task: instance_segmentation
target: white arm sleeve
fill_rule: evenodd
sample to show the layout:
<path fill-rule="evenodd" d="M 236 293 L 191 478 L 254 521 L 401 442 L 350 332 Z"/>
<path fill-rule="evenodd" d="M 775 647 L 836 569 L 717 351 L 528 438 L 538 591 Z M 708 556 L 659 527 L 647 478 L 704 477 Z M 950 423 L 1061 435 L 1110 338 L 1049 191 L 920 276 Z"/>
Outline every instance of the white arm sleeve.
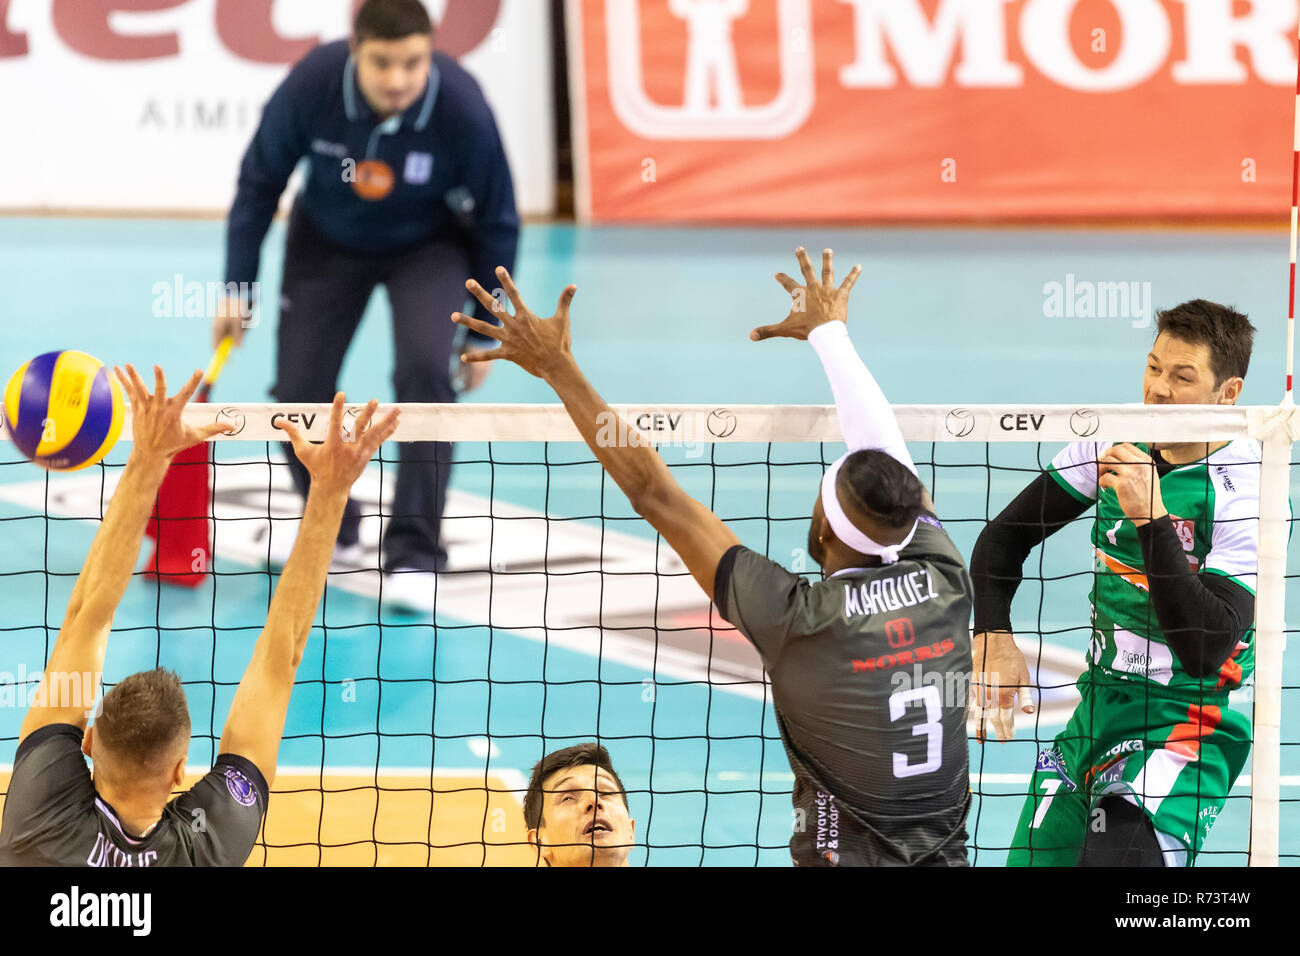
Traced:
<path fill-rule="evenodd" d="M 885 396 L 859 356 L 849 337 L 846 324 L 838 321 L 832 321 L 819 326 L 808 334 L 808 340 L 818 354 L 830 382 L 844 439 L 850 451 L 873 449 L 884 451 L 916 474 L 917 470 L 910 456 L 893 412 Z"/>

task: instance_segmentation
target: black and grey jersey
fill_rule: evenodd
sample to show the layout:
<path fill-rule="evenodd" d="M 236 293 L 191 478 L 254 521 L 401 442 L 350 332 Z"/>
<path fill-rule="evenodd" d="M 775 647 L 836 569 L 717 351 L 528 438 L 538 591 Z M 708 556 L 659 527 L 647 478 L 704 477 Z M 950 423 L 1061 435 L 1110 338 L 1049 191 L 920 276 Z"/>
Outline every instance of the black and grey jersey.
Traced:
<path fill-rule="evenodd" d="M 51 724 L 30 733 L 19 745 L 0 821 L 0 866 L 80 866 L 103 867 L 197 866 L 242 866 L 253 849 L 268 803 L 268 786 L 259 769 L 241 755 L 220 754 L 212 770 L 189 790 L 167 804 L 159 822 L 144 836 L 128 835 L 115 810 L 97 794 L 82 749 L 83 730 L 71 724 Z"/>
<path fill-rule="evenodd" d="M 790 851 L 796 865 L 964 865 L 969 786 L 968 749 L 965 722 L 971 668 L 970 619 L 973 591 L 961 555 L 936 518 L 923 514 L 913 539 L 895 564 L 843 570 L 815 585 L 746 547 L 729 549 L 716 570 L 715 599 L 719 612 L 757 647 L 769 674 L 779 729 L 793 770 L 795 822 Z"/>

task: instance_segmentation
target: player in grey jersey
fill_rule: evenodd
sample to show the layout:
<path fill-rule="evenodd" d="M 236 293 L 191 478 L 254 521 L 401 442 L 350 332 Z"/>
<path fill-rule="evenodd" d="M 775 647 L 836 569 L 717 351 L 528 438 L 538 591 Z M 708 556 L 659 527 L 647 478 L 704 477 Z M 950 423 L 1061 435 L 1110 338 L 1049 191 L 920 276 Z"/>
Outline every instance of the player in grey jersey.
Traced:
<path fill-rule="evenodd" d="M 336 395 L 326 442 L 310 445 L 293 426 L 280 422 L 313 480 L 299 536 L 275 591 L 264 628 L 232 702 L 214 768 L 192 788 L 169 803 L 171 792 L 182 783 L 190 740 L 190 714 L 179 677 L 162 669 L 127 676 L 104 696 L 87 728 L 103 667 L 113 617 L 138 559 L 141 542 L 162 479 L 175 453 L 231 427 L 217 424 L 198 429 L 185 425 L 181 412 L 202 378 L 197 371 L 180 393 L 168 399 L 162 369 L 155 368 L 156 391 L 151 395 L 133 368 L 127 365 L 128 376 L 116 371 L 130 398 L 133 442 L 131 454 L 74 588 L 59 634 L 23 724 L 0 823 L 0 865 L 133 866 L 243 865 L 254 846 L 266 808 L 293 682 L 320 598 L 349 489 L 382 441 L 396 429 L 396 410 L 372 423 L 378 403 L 373 402 L 357 417 L 353 442 L 342 435 L 343 394 Z M 93 778 L 84 757 L 94 762 Z"/>
<path fill-rule="evenodd" d="M 813 509 L 808 552 L 821 565 L 824 581 L 812 584 L 744 546 L 720 519 L 680 488 L 660 456 L 612 412 L 583 376 L 570 351 L 569 308 L 577 287 L 566 287 L 553 318 L 540 319 L 526 307 L 505 268 L 496 274 L 515 309 L 514 316 L 475 282 L 466 287 L 503 320 L 499 328 L 457 313 L 453 320 L 501 341 L 500 349 L 467 356 L 468 362 L 507 358 L 553 386 L 590 448 L 636 509 L 668 541 L 722 613 L 758 648 L 770 676 L 778 725 L 795 776 L 792 856 L 796 865 L 964 865 L 969 785 L 965 714 L 969 687 L 971 586 L 962 558 L 937 519 L 886 400 L 849 341 L 846 326 L 848 296 L 861 270 L 857 266 L 837 289 L 830 250 L 825 251 L 820 282 L 803 248 L 797 251 L 806 287 L 783 275 L 776 276 L 795 301 L 783 323 L 754 330 L 750 338 L 787 337 L 810 340 L 827 370 L 849 452 L 826 470 Z"/>

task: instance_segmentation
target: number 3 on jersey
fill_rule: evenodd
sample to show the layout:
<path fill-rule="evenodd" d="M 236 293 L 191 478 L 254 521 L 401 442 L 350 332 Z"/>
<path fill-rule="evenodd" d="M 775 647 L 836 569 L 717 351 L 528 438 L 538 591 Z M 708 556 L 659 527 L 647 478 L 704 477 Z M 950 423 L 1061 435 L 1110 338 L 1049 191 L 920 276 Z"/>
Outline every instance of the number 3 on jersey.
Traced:
<path fill-rule="evenodd" d="M 889 696 L 890 722 L 899 721 L 905 715 L 908 703 L 919 700 L 924 704 L 926 718 L 913 729 L 913 736 L 926 735 L 926 758 L 923 763 L 910 764 L 907 755 L 897 752 L 893 752 L 893 769 L 895 777 L 901 779 L 933 772 L 939 769 L 942 758 L 942 711 L 939 689 L 932 684 L 923 687 L 897 691 Z"/>

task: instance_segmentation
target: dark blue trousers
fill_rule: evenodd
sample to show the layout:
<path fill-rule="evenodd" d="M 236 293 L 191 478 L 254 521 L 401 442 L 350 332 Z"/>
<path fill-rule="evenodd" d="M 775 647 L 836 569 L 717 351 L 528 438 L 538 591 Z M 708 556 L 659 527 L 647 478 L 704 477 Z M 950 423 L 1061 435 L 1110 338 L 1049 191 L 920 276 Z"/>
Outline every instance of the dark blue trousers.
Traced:
<path fill-rule="evenodd" d="M 297 208 L 290 221 L 284 269 L 277 340 L 275 400 L 285 403 L 330 402 L 335 394 L 343 360 L 376 285 L 384 285 L 391 305 L 395 361 L 393 380 L 397 403 L 451 403 L 457 398 L 451 382 L 451 360 L 457 329 L 448 316 L 464 307 L 469 266 L 462 245 L 453 239 L 438 239 L 393 256 L 368 256 L 344 249 L 323 238 Z M 400 442 L 400 457 L 390 519 L 386 521 L 381 548 L 382 568 L 443 569 L 447 555 L 438 538 L 453 455 L 450 443 Z M 354 501 L 349 501 L 337 540 L 344 545 L 357 542 L 360 510 Z M 311 479 L 287 443 L 284 447 L 297 489 L 306 497 Z"/>

